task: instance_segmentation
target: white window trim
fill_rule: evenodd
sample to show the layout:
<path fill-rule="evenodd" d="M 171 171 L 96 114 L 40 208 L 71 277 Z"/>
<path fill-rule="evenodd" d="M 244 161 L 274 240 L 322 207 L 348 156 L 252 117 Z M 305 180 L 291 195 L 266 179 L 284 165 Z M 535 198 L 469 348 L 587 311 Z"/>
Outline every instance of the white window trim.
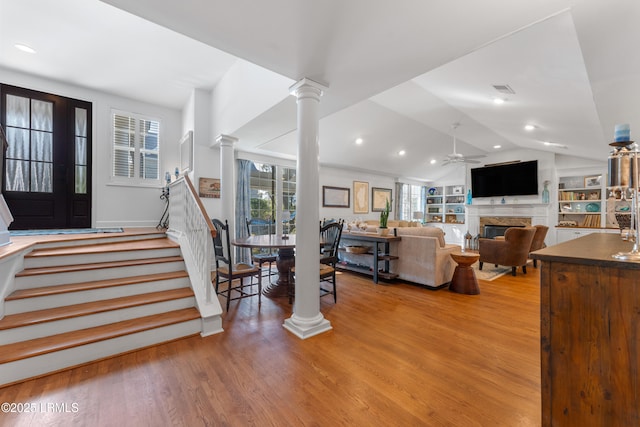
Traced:
<path fill-rule="evenodd" d="M 109 176 L 108 185 L 121 186 L 140 187 L 157 188 L 163 185 L 163 178 L 161 171 L 161 144 L 163 128 L 161 119 L 154 117 L 122 110 L 115 109 L 111 109 L 109 125 L 110 132 L 109 149 Z M 115 176 L 113 172 L 114 160 L 114 115 L 118 115 L 135 118 L 137 120 L 145 120 L 158 122 L 160 131 L 158 137 L 158 179 L 152 179 L 136 177 L 127 177 Z M 135 151 L 136 155 L 135 158 L 139 159 L 139 154 L 145 150 L 136 146 Z M 136 161 L 134 167 L 137 172 L 140 164 Z"/>

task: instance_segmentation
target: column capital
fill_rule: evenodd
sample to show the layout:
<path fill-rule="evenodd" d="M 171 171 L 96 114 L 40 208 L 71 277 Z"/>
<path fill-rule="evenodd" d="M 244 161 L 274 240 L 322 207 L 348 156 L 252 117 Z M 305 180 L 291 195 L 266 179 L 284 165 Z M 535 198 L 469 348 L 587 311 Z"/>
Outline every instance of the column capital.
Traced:
<path fill-rule="evenodd" d="M 212 146 L 212 147 L 216 145 L 224 146 L 229 147 L 233 147 L 234 145 L 239 139 L 229 135 L 221 134 L 216 137 L 215 142 Z"/>
<path fill-rule="evenodd" d="M 297 82 L 289 88 L 290 94 L 294 95 L 299 99 L 305 97 L 314 97 L 318 99 L 328 90 L 328 86 L 326 86 L 307 78 L 303 78 Z"/>

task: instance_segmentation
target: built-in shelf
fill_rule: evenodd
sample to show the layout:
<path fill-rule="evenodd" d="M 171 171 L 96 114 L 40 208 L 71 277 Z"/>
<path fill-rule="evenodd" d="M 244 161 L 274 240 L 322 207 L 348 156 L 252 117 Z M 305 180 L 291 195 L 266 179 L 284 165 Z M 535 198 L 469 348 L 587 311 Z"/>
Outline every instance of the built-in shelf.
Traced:
<path fill-rule="evenodd" d="M 605 201 L 601 198 L 604 192 L 602 186 L 602 179 L 596 179 L 592 176 L 581 176 L 564 176 L 559 178 L 558 185 L 558 220 L 557 225 L 565 227 L 569 226 L 577 226 L 585 228 L 600 228 L 603 224 L 603 216 Z"/>
<path fill-rule="evenodd" d="M 443 186 L 431 187 L 427 193 L 425 215 L 425 223 L 433 223 L 465 224 L 465 187 L 462 185 L 451 185 L 449 186 Z"/>

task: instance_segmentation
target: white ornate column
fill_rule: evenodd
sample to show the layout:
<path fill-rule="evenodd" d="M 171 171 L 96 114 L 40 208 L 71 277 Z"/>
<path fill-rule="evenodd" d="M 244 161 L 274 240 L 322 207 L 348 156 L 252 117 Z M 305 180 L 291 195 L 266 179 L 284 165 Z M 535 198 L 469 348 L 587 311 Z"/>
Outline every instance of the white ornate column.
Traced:
<path fill-rule="evenodd" d="M 220 144 L 220 177 L 221 183 L 220 194 L 222 207 L 221 212 L 221 220 L 228 220 L 230 227 L 230 235 L 235 237 L 235 208 L 234 185 L 235 181 L 234 176 L 235 167 L 234 144 L 238 139 L 228 135 L 221 135 L 216 138 L 216 142 Z"/>
<path fill-rule="evenodd" d="M 295 300 L 292 316 L 284 321 L 284 327 L 297 336 L 304 339 L 332 329 L 330 322 L 324 318 L 319 309 L 320 304 L 319 277 L 319 122 L 319 101 L 325 87 L 306 78 L 299 81 L 289 89 L 297 98 L 297 154 L 296 209 L 296 269 Z"/>

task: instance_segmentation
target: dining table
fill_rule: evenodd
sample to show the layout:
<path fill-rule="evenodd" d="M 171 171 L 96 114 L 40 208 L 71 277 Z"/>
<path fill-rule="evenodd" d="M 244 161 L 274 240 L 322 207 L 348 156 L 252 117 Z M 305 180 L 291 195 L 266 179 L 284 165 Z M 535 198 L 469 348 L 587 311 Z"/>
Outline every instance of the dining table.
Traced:
<path fill-rule="evenodd" d="M 263 295 L 270 297 L 284 297 L 288 296 L 290 279 L 289 276 L 290 269 L 295 265 L 295 251 L 296 237 L 294 233 L 290 235 L 254 235 L 244 238 L 240 238 L 232 240 L 232 245 L 245 248 L 278 249 L 278 255 L 276 259 L 276 267 L 278 271 L 278 277 L 276 281 L 270 282 L 267 286 L 263 286 Z"/>

